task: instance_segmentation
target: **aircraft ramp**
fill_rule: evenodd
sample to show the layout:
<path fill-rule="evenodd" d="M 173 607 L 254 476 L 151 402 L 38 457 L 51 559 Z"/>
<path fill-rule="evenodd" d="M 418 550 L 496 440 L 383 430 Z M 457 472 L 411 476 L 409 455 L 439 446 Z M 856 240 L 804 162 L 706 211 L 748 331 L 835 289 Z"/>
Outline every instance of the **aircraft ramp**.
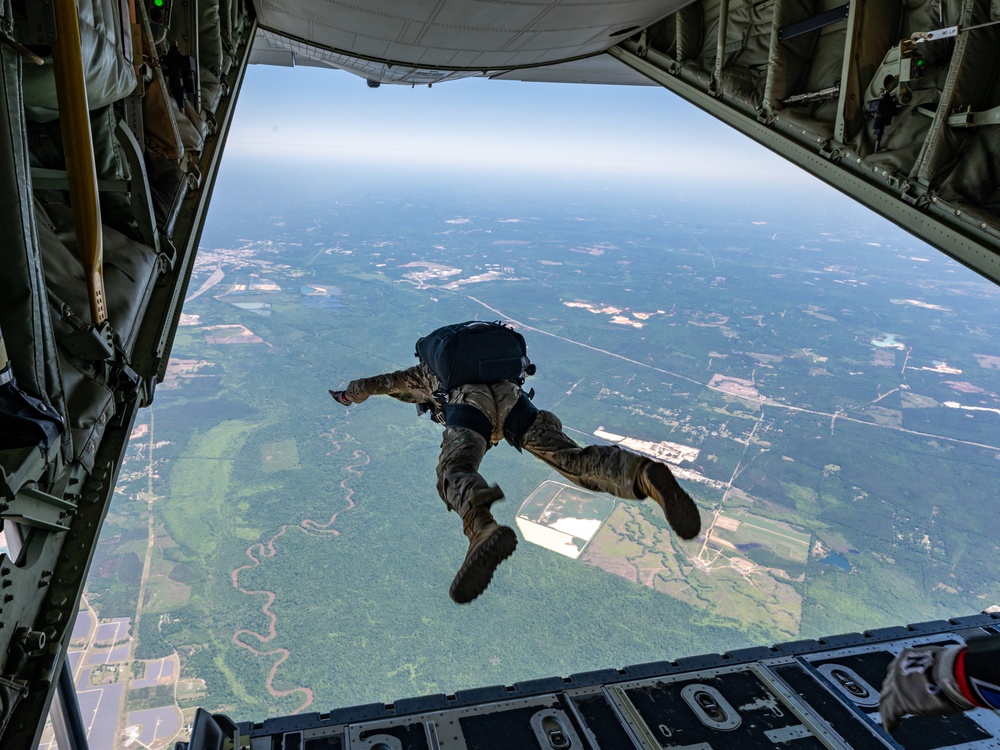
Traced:
<path fill-rule="evenodd" d="M 987 614 L 961 618 L 701 656 L 519 683 L 468 690 L 451 695 L 439 694 L 310 714 L 237 724 L 222 716 L 200 711 L 189 746 L 179 743 L 179 750 L 532 750 L 629 750 L 759 748 L 882 750 L 903 747 L 912 750 L 995 748 L 1000 737 L 1000 716 L 985 709 L 944 717 L 907 717 L 891 736 L 879 725 L 878 691 L 890 660 L 905 647 L 962 642 L 1000 632 L 1000 616 Z"/>

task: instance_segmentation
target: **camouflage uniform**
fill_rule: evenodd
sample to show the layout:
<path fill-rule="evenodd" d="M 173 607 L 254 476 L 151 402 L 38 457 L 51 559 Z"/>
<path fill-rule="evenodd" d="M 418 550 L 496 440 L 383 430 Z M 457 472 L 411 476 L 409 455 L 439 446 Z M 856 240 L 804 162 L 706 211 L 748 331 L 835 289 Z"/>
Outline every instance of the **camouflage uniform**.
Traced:
<path fill-rule="evenodd" d="M 492 428 L 489 444 L 479 432 L 463 427 L 445 426 L 437 472 L 437 489 L 444 502 L 463 517 L 473 505 L 503 497 L 498 488 L 489 486 L 478 470 L 486 451 L 504 439 L 504 423 L 523 393 L 518 384 L 510 380 L 489 385 L 477 384 L 460 386 L 449 392 L 449 404 L 470 404 L 487 417 Z M 555 414 L 541 409 L 521 439 L 521 447 L 543 461 L 575 484 L 590 490 L 609 493 L 621 498 L 640 500 L 647 496 L 636 487 L 637 476 L 648 459 L 615 446 L 590 446 L 582 448 L 563 432 L 561 422 Z M 344 391 L 350 402 L 359 403 L 374 395 L 387 395 L 408 403 L 432 405 L 435 421 L 444 422 L 434 403 L 433 393 L 439 386 L 439 380 L 422 362 L 411 368 L 351 382 Z"/>

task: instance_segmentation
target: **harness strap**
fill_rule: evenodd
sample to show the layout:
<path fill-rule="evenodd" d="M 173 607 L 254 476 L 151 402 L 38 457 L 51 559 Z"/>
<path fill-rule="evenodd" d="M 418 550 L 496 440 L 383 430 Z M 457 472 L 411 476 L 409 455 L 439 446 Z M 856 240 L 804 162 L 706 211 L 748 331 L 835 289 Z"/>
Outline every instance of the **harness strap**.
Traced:
<path fill-rule="evenodd" d="M 492 443 L 492 424 L 487 416 L 477 408 L 469 404 L 445 404 L 442 408 L 446 425 L 450 427 L 459 427 L 472 430 L 484 438 L 489 447 Z"/>
<path fill-rule="evenodd" d="M 538 410 L 531 401 L 529 395 L 522 392 L 517 402 L 508 414 L 503 427 L 505 439 L 520 452 L 522 448 L 522 438 L 534 422 L 538 414 Z"/>

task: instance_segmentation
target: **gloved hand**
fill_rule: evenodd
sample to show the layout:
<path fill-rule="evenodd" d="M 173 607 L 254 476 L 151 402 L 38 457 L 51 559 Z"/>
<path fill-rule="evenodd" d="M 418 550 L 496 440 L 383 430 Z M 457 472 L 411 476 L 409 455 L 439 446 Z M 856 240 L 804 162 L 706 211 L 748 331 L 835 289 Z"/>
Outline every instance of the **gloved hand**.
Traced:
<path fill-rule="evenodd" d="M 962 712 L 977 707 L 963 696 L 955 678 L 955 659 L 965 647 L 957 644 L 943 647 L 931 646 L 904 649 L 889 666 L 881 689 L 879 709 L 884 727 L 890 732 L 895 728 L 904 715 L 911 714 L 935 716 Z"/>
<path fill-rule="evenodd" d="M 329 390 L 330 395 L 339 403 L 345 406 L 353 405 L 353 402 L 346 395 L 346 391 L 341 391 Z"/>

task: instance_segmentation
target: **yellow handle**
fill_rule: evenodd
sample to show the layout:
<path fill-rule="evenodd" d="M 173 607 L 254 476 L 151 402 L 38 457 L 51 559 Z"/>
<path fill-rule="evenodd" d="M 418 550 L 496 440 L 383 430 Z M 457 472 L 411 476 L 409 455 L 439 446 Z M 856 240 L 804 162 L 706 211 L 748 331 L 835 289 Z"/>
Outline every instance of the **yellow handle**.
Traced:
<path fill-rule="evenodd" d="M 57 93 L 69 186 L 70 199 L 79 250 L 88 286 L 92 323 L 98 326 L 107 319 L 107 313 L 103 277 L 103 238 L 96 170 L 82 57 L 77 0 L 54 0 L 53 4 L 57 34 L 53 55 Z"/>

